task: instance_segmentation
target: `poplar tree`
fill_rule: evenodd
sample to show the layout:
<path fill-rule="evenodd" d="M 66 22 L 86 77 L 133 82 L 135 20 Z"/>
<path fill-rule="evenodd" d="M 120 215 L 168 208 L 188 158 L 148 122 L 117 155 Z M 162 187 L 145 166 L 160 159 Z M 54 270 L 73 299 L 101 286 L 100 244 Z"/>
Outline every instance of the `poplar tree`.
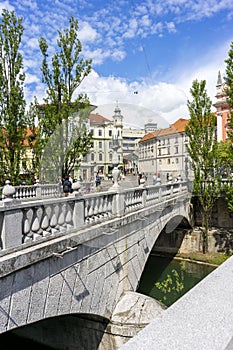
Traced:
<path fill-rule="evenodd" d="M 228 57 L 225 61 L 226 65 L 226 75 L 224 78 L 226 84 L 225 91 L 227 96 L 227 100 L 229 107 L 228 127 L 228 132 L 227 136 L 230 140 L 232 145 L 233 141 L 233 42 L 232 42 L 228 53 Z"/>
<path fill-rule="evenodd" d="M 17 18 L 14 12 L 3 9 L 0 24 L 0 167 L 1 177 L 4 175 L 11 179 L 12 184 L 18 184 L 20 180 L 20 160 L 24 150 L 26 135 L 26 129 L 27 121 L 25 115 L 25 106 L 24 91 L 23 91 L 25 76 L 23 69 L 23 58 L 20 52 L 20 45 L 23 32 L 22 19 L 21 17 Z"/>
<path fill-rule="evenodd" d="M 217 159 L 217 151 L 218 143 L 215 135 L 216 121 L 216 117 L 211 111 L 211 107 L 212 103 L 207 94 L 205 80 L 199 81 L 194 80 L 190 92 L 193 99 L 187 103 L 190 116 L 190 120 L 186 126 L 185 132 L 189 138 L 189 144 L 186 146 L 191 159 L 191 164 L 194 174 L 193 192 L 197 199 L 200 209 L 202 220 L 202 243 L 203 253 L 208 252 L 208 233 L 212 208 L 218 196 L 219 190 L 219 185 L 215 170 L 218 168 Z"/>
<path fill-rule="evenodd" d="M 233 156 L 233 42 L 231 42 L 231 45 L 228 53 L 228 57 L 225 61 L 226 65 L 226 74 L 224 78 L 226 84 L 225 85 L 225 92 L 227 96 L 227 100 L 229 107 L 228 120 L 228 124 L 227 137 L 230 142 L 229 144 L 228 142 L 228 150 L 227 148 L 228 157 L 231 161 L 227 164 L 230 168 L 229 172 L 233 172 L 233 166 L 232 162 Z M 229 210 L 232 214 L 233 210 L 233 187 L 231 186 L 226 186 L 225 188 L 226 194 L 226 198 Z"/>
<path fill-rule="evenodd" d="M 90 104 L 86 94 L 77 94 L 76 91 L 85 77 L 90 73 L 92 60 L 86 60 L 81 57 L 82 47 L 80 40 L 78 38 L 78 21 L 72 16 L 69 21 L 69 27 L 63 31 L 58 30 L 57 50 L 53 56 L 49 60 L 48 45 L 45 38 L 41 37 L 39 41 L 39 45 L 43 58 L 41 70 L 42 72 L 42 82 L 47 86 L 46 95 L 43 105 L 38 107 L 39 111 L 39 138 L 41 142 L 37 145 L 40 153 L 43 149 L 42 166 L 51 172 L 55 171 L 56 176 L 70 173 L 74 168 L 74 166 L 79 164 L 82 158 L 89 150 L 91 137 L 86 127 L 86 122 L 89 117 L 90 111 Z"/>

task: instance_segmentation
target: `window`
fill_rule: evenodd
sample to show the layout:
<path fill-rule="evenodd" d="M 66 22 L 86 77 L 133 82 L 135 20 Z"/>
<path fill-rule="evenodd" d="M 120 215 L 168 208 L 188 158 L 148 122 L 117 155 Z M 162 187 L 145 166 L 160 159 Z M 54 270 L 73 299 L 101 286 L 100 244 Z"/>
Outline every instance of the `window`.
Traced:
<path fill-rule="evenodd" d="M 103 159 L 102 153 L 99 153 L 99 161 L 102 161 Z"/>
<path fill-rule="evenodd" d="M 99 129 L 98 131 L 98 135 L 101 136 L 102 136 L 102 129 Z"/>
<path fill-rule="evenodd" d="M 109 137 L 112 137 L 112 130 L 109 130 Z"/>
<path fill-rule="evenodd" d="M 179 147 L 177 145 L 175 148 L 175 153 L 178 154 L 179 152 Z"/>
<path fill-rule="evenodd" d="M 100 141 L 99 144 L 99 149 L 102 149 L 102 141 Z"/>
<path fill-rule="evenodd" d="M 91 161 L 94 161 L 95 160 L 94 153 L 91 153 Z"/>

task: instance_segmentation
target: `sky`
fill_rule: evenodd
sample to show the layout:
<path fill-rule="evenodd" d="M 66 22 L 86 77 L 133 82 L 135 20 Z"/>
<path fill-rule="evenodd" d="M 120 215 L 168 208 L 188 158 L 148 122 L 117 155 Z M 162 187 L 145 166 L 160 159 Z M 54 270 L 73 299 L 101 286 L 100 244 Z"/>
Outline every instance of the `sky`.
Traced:
<path fill-rule="evenodd" d="M 29 105 L 35 95 L 39 102 L 43 102 L 46 87 L 42 82 L 41 68 L 42 60 L 38 42 L 40 37 L 44 37 L 47 41 L 50 50 L 56 52 L 57 31 L 69 28 L 69 20 L 72 15 L 79 23 L 78 36 L 82 45 L 82 57 L 86 59 L 92 59 L 92 69 L 90 74 L 84 79 L 77 92 L 87 93 L 91 103 L 97 107 L 94 111 L 110 119 L 113 115 L 116 104 L 120 107 L 124 120 L 125 127 L 136 128 L 142 128 L 147 121 L 158 123 L 159 128 L 174 122 L 180 118 L 189 119 L 187 101 L 191 99 L 190 89 L 194 80 L 206 80 L 207 93 L 214 104 L 215 98 L 218 70 L 225 76 L 225 63 L 233 38 L 233 0 L 227 0 L 103 0 L 9 0 L 0 2 L 0 9 L 14 11 L 17 17 L 22 16 L 24 29 L 20 50 L 22 51 L 26 76 L 25 85 L 25 97 Z"/>

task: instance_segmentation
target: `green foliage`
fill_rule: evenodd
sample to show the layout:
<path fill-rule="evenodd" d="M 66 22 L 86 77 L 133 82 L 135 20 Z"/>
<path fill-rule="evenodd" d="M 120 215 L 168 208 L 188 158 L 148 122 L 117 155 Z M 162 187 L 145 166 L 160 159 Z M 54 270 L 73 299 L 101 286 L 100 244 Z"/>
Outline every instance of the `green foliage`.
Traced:
<path fill-rule="evenodd" d="M 230 109 L 228 124 L 228 137 L 231 141 L 232 144 L 233 140 L 233 42 L 231 42 L 231 44 L 230 49 L 228 53 L 228 57 L 225 61 L 226 65 L 226 76 L 224 77 L 226 85 L 225 90 L 225 91 L 227 95 L 227 101 L 229 105 Z"/>
<path fill-rule="evenodd" d="M 228 132 L 227 136 L 230 141 L 229 143 L 226 142 L 228 148 L 226 151 L 226 157 L 228 161 L 228 168 L 232 173 L 233 165 L 233 156 L 232 158 L 233 152 L 233 144 L 232 146 L 233 140 L 233 42 L 232 42 L 228 53 L 228 57 L 225 61 L 226 65 L 226 71 L 225 82 L 226 84 L 225 91 L 227 95 L 227 101 L 229 105 L 230 113 L 229 111 L 228 126 Z M 228 208 L 231 213 L 233 212 L 233 190 L 232 186 L 230 187 L 225 187 L 226 195 L 226 199 L 228 204 Z"/>
<path fill-rule="evenodd" d="M 25 75 L 23 71 L 23 58 L 20 51 L 21 38 L 23 33 L 22 18 L 17 18 L 14 12 L 3 9 L 2 13 L 2 17 L 0 21 L 0 164 L 1 166 L 0 177 L 3 181 L 3 175 L 4 175 L 10 178 L 13 184 L 18 184 L 20 180 L 20 160 L 25 148 L 25 140 L 27 139 L 26 128 L 28 120 L 25 116 L 25 109 L 26 103 L 24 97 L 23 86 L 24 88 Z"/>
<path fill-rule="evenodd" d="M 83 80 L 91 72 L 91 60 L 85 60 L 81 57 L 82 47 L 80 40 L 78 38 L 78 21 L 71 17 L 69 21 L 69 28 L 62 32 L 58 29 L 57 51 L 49 61 L 48 46 L 45 38 L 41 37 L 39 41 L 40 50 L 43 56 L 42 67 L 42 82 L 47 85 L 45 104 L 41 105 L 37 105 L 38 113 L 39 127 L 38 131 L 37 156 L 42 156 L 45 147 L 48 149 L 49 144 L 55 142 L 56 149 L 53 147 L 53 152 L 56 150 L 55 163 L 59 164 L 60 170 L 56 166 L 57 176 L 71 172 L 75 165 L 80 162 L 80 157 L 86 155 L 90 147 L 90 135 L 87 133 L 85 121 L 89 116 L 87 109 L 90 114 L 90 106 L 89 101 L 86 95 L 75 93 Z M 77 139 L 74 138 L 75 133 L 69 131 L 74 123 L 79 125 L 74 127 L 80 130 L 77 134 Z M 43 154 L 44 162 L 45 158 Z"/>
<path fill-rule="evenodd" d="M 223 188 L 225 191 L 226 195 L 226 199 L 229 212 L 233 213 L 233 186 L 224 186 L 224 188 Z"/>
<path fill-rule="evenodd" d="M 184 275 L 185 267 L 185 263 L 184 261 L 179 263 L 181 268 L 180 274 L 176 269 L 172 269 L 171 274 L 167 274 L 166 279 L 165 279 L 161 282 L 159 281 L 155 283 L 156 288 L 160 290 L 163 294 L 163 298 L 159 301 L 164 302 L 167 300 L 167 294 L 174 293 L 180 293 L 184 288 Z"/>
<path fill-rule="evenodd" d="M 222 141 L 218 143 L 217 157 L 219 161 L 219 169 L 220 173 L 222 171 L 226 172 L 227 176 L 230 178 L 233 167 L 233 147 L 231 142 Z"/>
<path fill-rule="evenodd" d="M 216 170 L 219 166 L 218 153 L 218 144 L 215 134 L 216 122 L 216 118 L 211 111 L 211 101 L 207 94 L 205 80 L 199 82 L 195 79 L 190 90 L 192 97 L 192 101 L 188 101 L 187 105 L 189 110 L 190 118 L 189 122 L 186 127 L 185 131 L 189 139 L 189 144 L 186 146 L 191 159 L 191 165 L 194 172 L 194 178 L 193 191 L 199 201 L 201 207 L 203 234 L 203 252 L 208 252 L 208 232 L 210 216 L 212 208 L 220 190 L 219 179 L 216 173 Z"/>

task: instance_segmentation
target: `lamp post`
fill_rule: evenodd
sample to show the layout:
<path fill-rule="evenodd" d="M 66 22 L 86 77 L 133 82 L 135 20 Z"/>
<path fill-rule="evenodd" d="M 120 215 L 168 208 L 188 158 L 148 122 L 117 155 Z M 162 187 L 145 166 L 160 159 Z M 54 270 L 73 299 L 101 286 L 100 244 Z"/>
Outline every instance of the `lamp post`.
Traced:
<path fill-rule="evenodd" d="M 186 182 L 188 179 L 188 169 L 189 171 L 188 166 L 188 158 L 186 155 L 185 160 L 185 176 Z"/>
<path fill-rule="evenodd" d="M 113 155 L 112 162 L 113 168 L 112 172 L 113 180 L 113 187 L 112 185 L 111 189 L 118 189 L 120 186 L 118 182 L 120 174 L 120 170 L 118 168 L 118 155 L 117 151 L 120 147 L 119 142 L 117 136 L 114 136 L 112 140 L 111 147 L 113 150 Z"/>

